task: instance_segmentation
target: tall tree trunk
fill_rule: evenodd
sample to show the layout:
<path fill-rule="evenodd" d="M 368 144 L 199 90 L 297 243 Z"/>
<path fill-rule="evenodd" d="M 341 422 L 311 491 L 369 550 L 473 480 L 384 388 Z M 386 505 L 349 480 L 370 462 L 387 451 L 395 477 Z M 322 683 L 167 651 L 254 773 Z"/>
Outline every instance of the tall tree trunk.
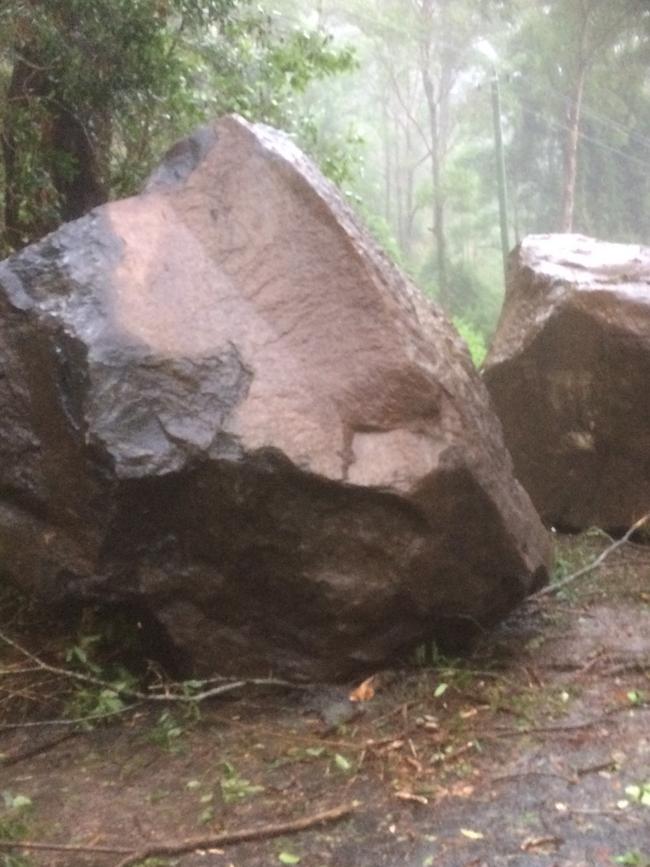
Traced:
<path fill-rule="evenodd" d="M 585 63 L 580 63 L 573 92 L 571 96 L 567 114 L 567 129 L 564 150 L 562 208 L 562 231 L 569 233 L 573 231 L 574 222 L 578 148 L 580 129 L 582 104 L 586 74 L 586 67 Z"/>
<path fill-rule="evenodd" d="M 405 209 L 404 242 L 403 250 L 406 257 L 410 256 L 412 248 L 413 216 L 414 182 L 412 163 L 412 149 L 411 130 L 408 124 L 405 129 L 405 154 L 404 165 L 406 177 L 405 184 Z"/>
<path fill-rule="evenodd" d="M 384 216 L 387 223 L 390 227 L 392 219 L 392 171 L 393 171 L 390 146 L 389 120 L 387 103 L 385 99 L 382 102 L 382 136 L 384 155 Z"/>
<path fill-rule="evenodd" d="M 3 163 L 4 185 L 4 201 L 3 218 L 4 226 L 0 246 L 0 255 L 10 252 L 20 246 L 22 234 L 19 224 L 19 208 L 16 184 L 16 147 L 15 140 L 10 131 L 5 128 L 0 137 Z"/>
<path fill-rule="evenodd" d="M 442 306 L 448 309 L 449 303 L 449 294 L 447 276 L 446 245 L 444 218 L 444 198 L 441 177 L 441 146 L 439 128 L 439 107 L 436 100 L 432 78 L 427 63 L 427 59 L 423 54 L 422 63 L 422 79 L 429 115 L 431 139 L 430 159 L 433 185 L 432 205 L 433 231 L 435 240 L 439 293 L 439 299 Z"/>
<path fill-rule="evenodd" d="M 404 201 L 402 177 L 402 164 L 401 133 L 399 119 L 396 112 L 393 117 L 394 123 L 395 151 L 394 166 L 394 197 L 396 208 L 395 212 L 396 220 L 396 236 L 400 249 L 404 250 Z"/>
<path fill-rule="evenodd" d="M 54 110 L 51 137 L 52 162 L 50 171 L 54 186 L 61 199 L 61 219 L 66 222 L 79 218 L 93 208 L 107 200 L 107 192 L 100 176 L 99 162 L 96 156 L 95 145 L 83 123 L 74 113 L 63 106 L 56 106 Z"/>
<path fill-rule="evenodd" d="M 1 149 L 4 166 L 4 246 L 13 251 L 40 238 L 57 227 L 60 222 L 76 219 L 95 206 L 107 201 L 107 191 L 102 181 L 100 163 L 96 155 L 97 139 L 105 148 L 110 138 L 110 124 L 108 118 L 98 116 L 95 120 L 95 136 L 91 134 L 77 114 L 60 100 L 38 59 L 38 51 L 31 46 L 20 46 L 19 56 L 14 65 L 7 93 L 8 106 L 1 135 Z M 33 128 L 33 145 L 36 163 L 51 180 L 51 189 L 44 185 L 39 192 L 43 200 L 40 204 L 25 189 L 22 173 L 19 128 L 28 115 Z M 59 218 L 52 216 L 52 201 L 59 198 Z"/>

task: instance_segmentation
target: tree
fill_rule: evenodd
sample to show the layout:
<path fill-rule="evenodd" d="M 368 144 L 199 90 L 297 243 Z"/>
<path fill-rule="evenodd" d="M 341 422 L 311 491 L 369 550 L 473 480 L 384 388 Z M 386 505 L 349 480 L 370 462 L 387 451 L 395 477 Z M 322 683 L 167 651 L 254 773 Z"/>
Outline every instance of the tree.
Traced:
<path fill-rule="evenodd" d="M 548 87 L 564 95 L 564 105 L 556 123 L 561 132 L 561 178 L 559 211 L 554 228 L 567 232 L 573 231 L 575 221 L 579 147 L 584 137 L 583 122 L 583 108 L 586 94 L 602 69 L 611 76 L 638 38 L 643 8 L 642 0 L 620 0 L 616 4 L 605 0 L 550 0 L 542 5 L 535 2 L 523 6 L 522 27 L 517 41 L 527 54 L 523 66 L 528 74 L 524 84 L 525 98 L 530 99 L 531 71 L 535 70 L 535 76 L 542 76 L 534 86 Z M 559 113 L 554 109 L 550 115 Z"/>
<path fill-rule="evenodd" d="M 9 251 L 37 239 L 63 221 L 76 218 L 113 195 L 131 194 L 168 143 L 208 116 L 234 110 L 254 119 L 295 122 L 290 110 L 291 96 L 316 76 L 335 74 L 353 63 L 350 51 L 333 51 L 327 34 L 296 31 L 276 33 L 271 20 L 247 0 L 6 0 L 0 12 L 0 85 L 4 84 L 0 105 L 4 214 L 3 247 Z"/>

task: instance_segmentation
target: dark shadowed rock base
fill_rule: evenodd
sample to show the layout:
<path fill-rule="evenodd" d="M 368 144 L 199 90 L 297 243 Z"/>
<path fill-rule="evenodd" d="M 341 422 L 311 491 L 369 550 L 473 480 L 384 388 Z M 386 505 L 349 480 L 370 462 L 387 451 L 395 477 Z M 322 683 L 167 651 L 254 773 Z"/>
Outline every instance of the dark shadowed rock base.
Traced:
<path fill-rule="evenodd" d="M 575 235 L 529 236 L 512 255 L 506 301 L 501 320 L 485 366 L 484 377 L 502 423 L 506 441 L 514 460 L 516 472 L 546 523 L 572 530 L 594 526 L 617 530 L 628 527 L 650 509 L 650 249 L 637 246 L 606 243 Z"/>
<path fill-rule="evenodd" d="M 334 189 L 284 135 L 230 116 L 175 147 L 141 195 L 102 207 L 0 265 L 0 557 L 14 580 L 52 604 L 73 600 L 132 606 L 159 623 L 188 667 L 202 673 L 279 673 L 300 678 L 337 679 L 378 665 L 423 639 L 463 640 L 500 617 L 548 577 L 550 542 L 526 494 L 517 483 L 484 387 L 452 327 L 376 249 Z"/>

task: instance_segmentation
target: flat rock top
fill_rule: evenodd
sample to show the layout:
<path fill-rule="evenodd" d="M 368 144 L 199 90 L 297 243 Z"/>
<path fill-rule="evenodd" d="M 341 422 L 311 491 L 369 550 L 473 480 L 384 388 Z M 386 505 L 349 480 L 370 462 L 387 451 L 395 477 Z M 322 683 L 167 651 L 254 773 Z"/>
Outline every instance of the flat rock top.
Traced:
<path fill-rule="evenodd" d="M 578 309 L 589 316 L 636 334 L 639 324 L 650 312 L 650 248 L 639 245 L 605 242 L 577 234 L 541 234 L 527 236 L 510 255 L 506 296 L 499 324 L 484 366 L 485 372 L 523 352 L 556 313 L 561 310 Z"/>
<path fill-rule="evenodd" d="M 645 295 L 650 302 L 650 248 L 639 245 L 605 242 L 577 234 L 545 234 L 528 236 L 520 245 L 519 258 L 520 267 L 528 267 L 544 277 L 573 284 L 579 289 L 626 284 L 629 290 L 638 284 L 638 292 Z"/>

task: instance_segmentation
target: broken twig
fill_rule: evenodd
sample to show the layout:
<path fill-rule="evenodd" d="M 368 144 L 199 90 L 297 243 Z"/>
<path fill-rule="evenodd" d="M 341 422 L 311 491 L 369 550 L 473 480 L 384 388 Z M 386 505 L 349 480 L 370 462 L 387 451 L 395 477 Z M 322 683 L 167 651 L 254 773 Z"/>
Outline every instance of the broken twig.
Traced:
<path fill-rule="evenodd" d="M 0 640 L 14 649 L 37 666 L 41 670 L 57 676 L 110 691 L 116 695 L 139 702 L 196 704 L 211 698 L 219 697 L 250 686 L 260 686 L 282 688 L 296 690 L 306 690 L 308 686 L 274 678 L 252 678 L 232 680 L 225 679 L 220 685 L 195 692 L 188 691 L 178 692 L 144 692 L 127 687 L 87 674 L 49 664 L 25 648 L 0 630 Z M 193 681 L 200 687 L 215 681 Z"/>
<path fill-rule="evenodd" d="M 650 512 L 634 523 L 622 537 L 614 542 L 609 546 L 591 563 L 585 566 L 556 583 L 550 584 L 528 597 L 526 601 L 528 603 L 535 601 L 546 596 L 556 594 L 577 580 L 599 568 L 602 564 L 613 552 L 627 543 L 635 532 L 636 532 L 650 520 Z"/>

